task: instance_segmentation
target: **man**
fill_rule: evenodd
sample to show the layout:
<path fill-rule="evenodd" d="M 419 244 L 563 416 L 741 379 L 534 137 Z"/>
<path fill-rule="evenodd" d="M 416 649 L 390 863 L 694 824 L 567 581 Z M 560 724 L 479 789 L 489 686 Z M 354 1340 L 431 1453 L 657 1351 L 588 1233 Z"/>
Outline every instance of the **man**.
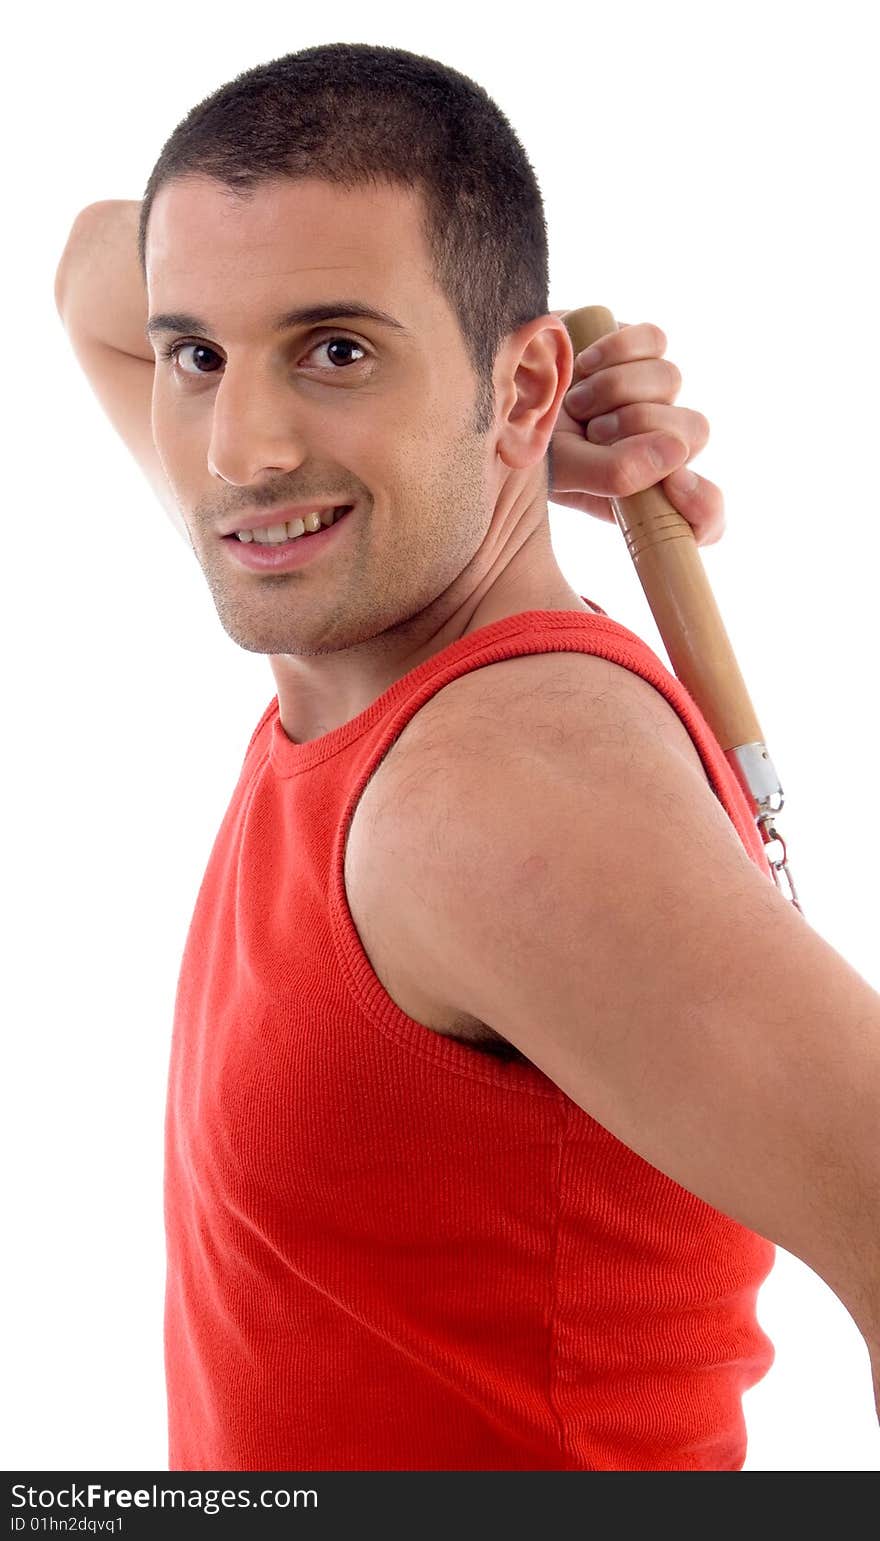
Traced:
<path fill-rule="evenodd" d="M 83 367 L 199 559 L 224 627 L 241 647 L 268 655 L 278 691 L 256 727 L 202 883 L 183 958 L 175 1012 L 166 1127 L 166 1349 L 171 1469 L 740 1469 L 746 1449 L 740 1398 L 773 1359 L 753 1309 L 777 1242 L 814 1267 L 849 1308 L 878 1367 L 878 996 L 777 892 L 723 755 L 680 686 L 641 641 L 571 590 L 553 558 L 546 496 L 608 516 L 608 499 L 659 481 L 704 539 L 722 529 L 721 494 L 702 480 L 689 495 L 670 476 L 707 442 L 706 419 L 673 403 L 681 383 L 656 326 L 627 326 L 575 364 L 561 315 L 546 310 L 546 236 L 535 177 L 508 123 L 478 86 L 432 60 L 366 45 L 326 45 L 251 70 L 193 109 L 164 147 L 141 204 L 87 209 L 59 270 L 57 300 Z M 156 359 L 125 343 L 147 319 Z"/>

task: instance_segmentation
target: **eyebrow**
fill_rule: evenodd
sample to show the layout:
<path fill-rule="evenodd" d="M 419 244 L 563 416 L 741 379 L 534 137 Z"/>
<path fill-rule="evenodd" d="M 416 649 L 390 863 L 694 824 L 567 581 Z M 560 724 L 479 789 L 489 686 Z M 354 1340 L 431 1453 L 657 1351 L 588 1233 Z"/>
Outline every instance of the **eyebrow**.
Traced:
<path fill-rule="evenodd" d="M 277 317 L 272 324 L 272 332 L 279 333 L 301 325 L 314 325 L 328 320 L 360 319 L 378 322 L 407 336 L 411 335 L 405 326 L 389 314 L 360 302 L 346 299 L 296 308 Z M 147 338 L 164 332 L 180 332 L 210 335 L 213 329 L 203 320 L 189 313 L 179 312 L 158 313 L 149 319 L 145 328 Z"/>

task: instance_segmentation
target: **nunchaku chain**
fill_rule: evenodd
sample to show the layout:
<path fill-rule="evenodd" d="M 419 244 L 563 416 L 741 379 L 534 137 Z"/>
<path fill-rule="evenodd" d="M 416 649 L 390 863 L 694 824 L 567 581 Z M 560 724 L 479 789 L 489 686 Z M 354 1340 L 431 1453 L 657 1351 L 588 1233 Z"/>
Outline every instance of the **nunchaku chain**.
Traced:
<path fill-rule="evenodd" d="M 787 858 L 786 843 L 774 824 L 774 814 L 780 810 L 776 810 L 759 813 L 757 820 L 759 830 L 765 842 L 765 852 L 775 883 L 782 894 L 803 914 Z M 781 847 L 781 854 L 771 855 L 769 848 L 774 845 Z"/>
<path fill-rule="evenodd" d="M 726 757 L 750 804 L 764 845 L 764 851 L 775 883 L 780 892 L 803 915 L 802 909 L 788 862 L 786 843 L 776 826 L 776 817 L 784 805 L 784 792 L 764 742 L 755 742 L 725 751 Z"/>

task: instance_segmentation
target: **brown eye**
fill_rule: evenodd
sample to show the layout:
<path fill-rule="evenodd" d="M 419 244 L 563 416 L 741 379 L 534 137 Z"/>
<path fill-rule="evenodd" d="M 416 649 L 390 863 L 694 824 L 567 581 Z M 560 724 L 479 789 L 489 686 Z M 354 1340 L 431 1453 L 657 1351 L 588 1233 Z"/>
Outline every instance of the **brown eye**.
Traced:
<path fill-rule="evenodd" d="M 217 360 L 218 355 L 205 345 L 198 343 L 179 342 L 171 346 L 166 352 L 165 356 L 171 359 L 184 375 L 194 372 L 181 367 L 179 360 L 184 349 L 192 349 L 194 354 L 211 356 Z M 196 368 L 195 373 L 200 374 L 213 372 Z"/>
<path fill-rule="evenodd" d="M 359 359 L 351 359 L 350 350 L 355 350 L 365 358 L 366 350 L 356 340 L 342 336 L 325 339 L 316 345 L 310 352 L 315 352 L 319 349 L 326 348 L 333 364 L 337 366 L 343 366 L 362 361 Z"/>

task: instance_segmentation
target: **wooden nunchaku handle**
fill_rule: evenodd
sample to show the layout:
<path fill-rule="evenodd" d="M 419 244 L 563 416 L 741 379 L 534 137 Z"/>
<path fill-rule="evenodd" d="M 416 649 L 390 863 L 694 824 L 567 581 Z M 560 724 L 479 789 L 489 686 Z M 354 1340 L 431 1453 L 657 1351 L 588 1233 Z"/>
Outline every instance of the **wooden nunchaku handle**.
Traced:
<path fill-rule="evenodd" d="M 751 809 L 766 847 L 775 843 L 782 851 L 781 857 L 768 857 L 774 879 L 781 890 L 780 872 L 784 872 L 793 904 L 801 908 L 787 862 L 784 842 L 773 824 L 774 816 L 784 805 L 784 794 L 713 595 L 691 527 L 668 500 L 659 483 L 639 493 L 611 500 L 615 518 L 621 529 L 674 672 L 696 704 L 721 747 Z M 563 318 L 576 354 L 618 328 L 611 312 L 604 307 L 585 307 L 568 312 Z"/>
<path fill-rule="evenodd" d="M 763 741 L 763 735 L 703 567 L 691 526 L 673 507 L 659 483 L 633 495 L 612 499 L 612 506 L 675 673 L 696 702 L 724 751 Z M 600 338 L 618 329 L 612 313 L 604 307 L 592 306 L 568 312 L 563 318 L 576 354 Z"/>

